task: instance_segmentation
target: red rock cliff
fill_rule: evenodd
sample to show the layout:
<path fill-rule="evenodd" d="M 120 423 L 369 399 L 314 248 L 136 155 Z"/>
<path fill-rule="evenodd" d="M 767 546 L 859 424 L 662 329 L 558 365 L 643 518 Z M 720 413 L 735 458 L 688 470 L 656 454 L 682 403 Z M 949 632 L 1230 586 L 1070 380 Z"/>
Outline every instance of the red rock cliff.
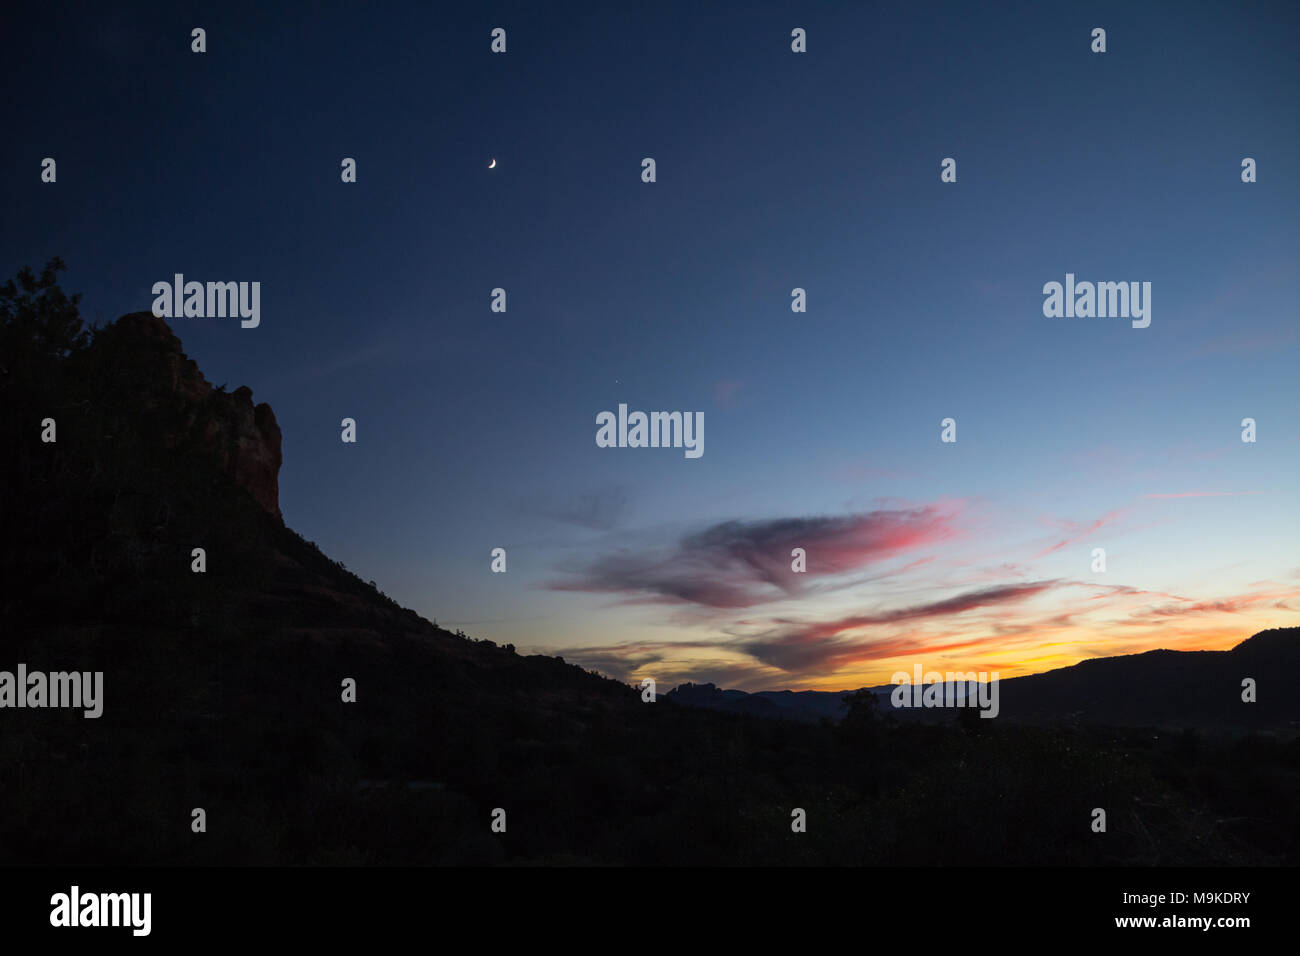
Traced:
<path fill-rule="evenodd" d="M 282 463 L 281 432 L 271 407 L 265 403 L 253 405 L 251 389 L 243 385 L 230 393 L 214 389 L 181 348 L 181 342 L 164 320 L 144 311 L 123 316 L 116 324 L 119 349 L 125 344 L 158 371 L 147 384 L 150 391 L 162 390 L 155 400 L 159 404 L 167 393 L 182 398 L 178 430 L 208 452 L 214 463 L 240 486 L 247 490 L 268 513 L 283 521 L 278 502 L 278 472 Z M 174 444 L 182 434 L 169 435 L 169 444 Z"/>

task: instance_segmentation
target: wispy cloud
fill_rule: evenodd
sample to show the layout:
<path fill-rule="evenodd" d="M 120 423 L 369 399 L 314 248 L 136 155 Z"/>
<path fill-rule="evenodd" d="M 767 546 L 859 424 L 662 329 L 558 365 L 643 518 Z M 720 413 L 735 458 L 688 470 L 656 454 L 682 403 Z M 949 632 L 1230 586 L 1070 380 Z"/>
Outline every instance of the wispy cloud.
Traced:
<path fill-rule="evenodd" d="M 683 537 L 668 554 L 615 554 L 602 556 L 572 571 L 567 579 L 550 584 L 552 590 L 622 595 L 633 603 L 680 603 L 716 608 L 743 608 L 803 593 L 805 575 L 791 570 L 793 548 L 803 548 L 807 556 L 807 577 L 834 575 L 863 567 L 956 535 L 957 506 L 930 506 L 839 516 L 722 522 Z"/>
<path fill-rule="evenodd" d="M 716 404 L 721 407 L 728 408 L 735 407 L 738 403 L 739 396 L 745 386 L 743 382 L 731 380 L 722 380 L 714 383 L 714 399 Z"/>
<path fill-rule="evenodd" d="M 958 661 L 964 669 L 1000 670 L 1005 676 L 1067 666 L 1085 658 L 1144 652 L 1161 646 L 1187 650 L 1222 649 L 1241 641 L 1254 630 L 1275 625 L 1277 610 L 1294 614 L 1300 593 L 1295 587 L 1266 581 L 1260 589 L 1199 600 L 1123 584 L 1106 585 L 1055 579 L 992 586 L 935 600 L 819 620 L 797 620 L 771 617 L 736 621 L 712 637 L 666 641 L 646 641 L 562 650 L 563 656 L 618 677 L 653 676 L 662 683 L 672 680 L 709 680 L 724 686 L 839 689 L 886 682 L 890 670 L 909 659 Z M 1020 606 L 1042 595 L 1051 595 L 1049 605 Z"/>
<path fill-rule="evenodd" d="M 1125 513 L 1121 510 L 1108 512 L 1092 522 L 1079 523 L 1068 520 L 1060 522 L 1064 529 L 1065 536 L 1034 556 L 1035 560 L 1046 556 L 1062 549 L 1086 537 L 1096 531 L 1115 522 Z"/>
<path fill-rule="evenodd" d="M 1294 610 L 1285 601 L 1298 598 L 1294 590 L 1264 591 L 1224 597 L 1212 600 L 1194 601 L 1185 600 L 1147 608 L 1135 613 L 1136 618 L 1153 617 L 1157 618 L 1220 613 L 1236 614 L 1266 606 L 1284 610 Z"/>
<path fill-rule="evenodd" d="M 557 496 L 535 497 L 524 500 L 520 505 L 521 511 L 542 516 L 562 523 L 597 531 L 609 531 L 616 527 L 626 514 L 630 500 L 630 492 L 624 484 L 576 492 L 566 497 Z"/>
<path fill-rule="evenodd" d="M 1056 580 L 1006 585 L 968 592 L 941 600 L 889 610 L 845 616 L 826 621 L 809 622 L 773 621 L 772 634 L 739 644 L 740 648 L 758 660 L 783 670 L 802 674 L 827 669 L 833 670 L 920 649 L 940 643 L 947 649 L 973 646 L 972 642 L 937 642 L 932 638 L 888 638 L 881 640 L 845 640 L 847 633 L 872 627 L 954 616 L 978 609 L 1020 601 L 1036 596 L 1056 586 Z"/>

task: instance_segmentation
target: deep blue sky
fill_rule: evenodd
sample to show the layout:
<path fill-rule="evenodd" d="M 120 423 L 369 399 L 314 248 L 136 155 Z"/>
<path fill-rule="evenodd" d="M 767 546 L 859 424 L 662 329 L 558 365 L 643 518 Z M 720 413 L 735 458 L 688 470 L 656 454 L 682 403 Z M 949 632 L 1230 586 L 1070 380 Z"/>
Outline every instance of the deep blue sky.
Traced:
<path fill-rule="evenodd" d="M 556 652 L 620 675 L 692 676 L 748 686 L 849 686 L 878 677 L 899 655 L 959 642 L 979 650 L 960 664 L 1030 668 L 1148 646 L 1226 646 L 1268 623 L 1295 623 L 1300 493 L 1298 26 L 1295 4 L 1032 4 L 700 4 L 336 5 L 332 11 L 269 12 L 262 4 L 58 6 L 6 13 L 6 137 L 0 153 L 0 273 L 60 255 L 92 321 L 150 307 L 152 283 L 172 277 L 262 282 L 262 323 L 176 318 L 170 323 L 213 384 L 246 385 L 273 407 L 285 435 L 280 504 L 288 524 L 410 607 L 475 635 Z M 632 408 L 705 412 L 705 454 L 595 447 L 595 415 L 623 401 Z M 1125 319 L 1045 319 L 1042 286 L 1069 271 L 1082 280 L 1152 282 L 1152 326 L 1134 330 Z M 810 574 L 771 585 L 750 559 L 789 565 L 787 529 L 808 539 Z M 1097 545 L 1112 555 L 1103 606 L 1087 561 Z M 508 548 L 508 574 L 489 573 L 489 550 Z M 958 419 L 958 444 L 938 443 L 943 417 Z M 39 182 L 42 157 L 57 158 L 58 184 Z M 1244 416 L 1259 420 L 1259 443 L 1239 442 Z M 339 442 L 342 417 L 358 420 L 358 444 Z M 940 159 L 957 159 L 958 183 L 939 183 Z M 190 53 L 191 27 L 207 29 L 208 53 Z M 342 157 L 357 158 L 358 183 L 340 183 Z M 1089 52 L 1092 27 L 1107 29 L 1108 53 Z M 505 287 L 510 311 L 490 313 L 489 292 Z M 1258 183 L 1239 181 L 1243 156 L 1258 160 Z M 508 53 L 488 52 L 495 26 L 508 30 Z M 790 52 L 792 27 L 808 30 L 808 53 Z M 722 546 L 689 538 L 725 522 Z M 833 566 L 815 559 L 838 542 L 849 555 Z M 808 313 L 790 312 L 793 287 L 807 289 Z M 644 156 L 658 161 L 658 183 L 640 182 Z M 721 608 L 719 591 L 758 591 Z"/>

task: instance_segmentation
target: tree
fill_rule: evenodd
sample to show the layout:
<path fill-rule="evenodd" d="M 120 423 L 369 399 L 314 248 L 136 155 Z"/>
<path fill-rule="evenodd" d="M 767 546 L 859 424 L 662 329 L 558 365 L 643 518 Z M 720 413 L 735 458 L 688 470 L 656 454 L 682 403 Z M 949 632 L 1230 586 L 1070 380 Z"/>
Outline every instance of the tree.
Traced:
<path fill-rule="evenodd" d="M 847 707 L 837 728 L 839 741 L 851 757 L 846 769 L 853 786 L 865 792 L 877 792 L 879 785 L 876 762 L 881 750 L 886 723 L 880 712 L 879 700 L 874 693 L 866 689 L 860 689 L 842 697 Z"/>
<path fill-rule="evenodd" d="M 840 725 L 851 733 L 861 730 L 873 730 L 880 722 L 879 702 L 876 694 L 866 689 L 860 689 L 844 696 L 842 699 L 847 706 Z"/>
<path fill-rule="evenodd" d="M 24 267 L 0 288 L 0 386 L 6 387 L 40 380 L 41 376 L 50 374 L 56 365 L 71 352 L 85 347 L 90 337 L 79 312 L 80 294 L 68 297 L 58 285 L 58 273 L 67 269 L 62 260 L 56 256 L 46 264 L 38 277 L 30 267 Z"/>

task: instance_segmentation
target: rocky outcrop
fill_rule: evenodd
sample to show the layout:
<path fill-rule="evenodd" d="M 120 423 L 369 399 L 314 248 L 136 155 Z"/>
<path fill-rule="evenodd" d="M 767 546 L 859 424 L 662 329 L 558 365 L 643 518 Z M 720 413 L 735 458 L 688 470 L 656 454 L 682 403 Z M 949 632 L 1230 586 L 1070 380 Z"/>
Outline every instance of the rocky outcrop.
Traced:
<path fill-rule="evenodd" d="M 229 395 L 212 390 L 205 402 L 215 407 L 216 413 L 207 416 L 203 442 L 224 472 L 251 494 L 266 511 L 283 520 L 278 504 L 278 472 L 282 463 L 281 432 L 271 408 L 267 403 L 253 404 L 251 388 L 242 386 Z"/>
<path fill-rule="evenodd" d="M 165 405 L 178 416 L 166 442 L 170 448 L 183 441 L 196 443 L 226 475 L 252 495 L 265 511 L 283 521 L 278 502 L 278 474 L 282 461 L 282 434 L 270 405 L 252 403 L 252 390 L 243 385 L 230 393 L 214 388 L 181 348 L 181 342 L 164 320 L 146 311 L 124 315 L 115 324 L 111 347 L 119 354 L 132 354 L 135 368 L 144 368 L 147 380 L 131 383 L 142 389 L 135 397 L 154 407 Z"/>

